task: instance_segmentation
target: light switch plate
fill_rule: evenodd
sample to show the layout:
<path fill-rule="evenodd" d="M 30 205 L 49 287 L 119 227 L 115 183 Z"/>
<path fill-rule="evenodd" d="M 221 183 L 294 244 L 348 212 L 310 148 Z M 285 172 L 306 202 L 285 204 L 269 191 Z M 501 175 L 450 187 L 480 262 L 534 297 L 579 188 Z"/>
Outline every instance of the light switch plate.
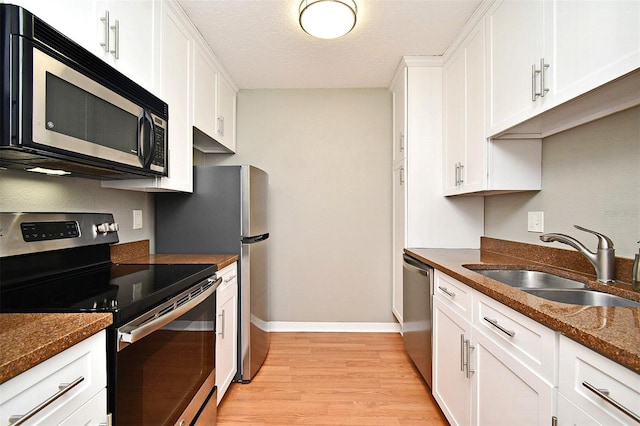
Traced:
<path fill-rule="evenodd" d="M 143 221 L 142 210 L 133 210 L 133 229 L 141 229 L 143 226 Z"/>
<path fill-rule="evenodd" d="M 544 232 L 544 212 L 528 212 L 528 231 L 531 232 L 540 232 L 540 233 Z"/>

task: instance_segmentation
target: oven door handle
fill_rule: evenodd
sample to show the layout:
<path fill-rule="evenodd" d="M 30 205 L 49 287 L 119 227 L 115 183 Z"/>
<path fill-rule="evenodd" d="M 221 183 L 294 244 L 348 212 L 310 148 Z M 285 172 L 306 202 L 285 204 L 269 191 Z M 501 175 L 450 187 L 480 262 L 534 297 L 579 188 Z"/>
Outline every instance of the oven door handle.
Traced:
<path fill-rule="evenodd" d="M 178 318 L 199 304 L 215 292 L 217 288 L 222 282 L 224 278 L 220 277 L 215 280 L 214 284 L 201 293 L 191 299 L 187 302 L 156 318 L 145 322 L 141 325 L 130 329 L 131 326 L 135 324 L 136 320 L 122 327 L 117 330 L 118 340 L 118 351 L 129 345 L 134 343 L 154 332 Z M 170 301 L 162 305 L 158 308 L 159 312 L 163 312 L 172 304 L 176 304 L 178 300 L 184 299 L 184 295 L 179 295 Z"/>

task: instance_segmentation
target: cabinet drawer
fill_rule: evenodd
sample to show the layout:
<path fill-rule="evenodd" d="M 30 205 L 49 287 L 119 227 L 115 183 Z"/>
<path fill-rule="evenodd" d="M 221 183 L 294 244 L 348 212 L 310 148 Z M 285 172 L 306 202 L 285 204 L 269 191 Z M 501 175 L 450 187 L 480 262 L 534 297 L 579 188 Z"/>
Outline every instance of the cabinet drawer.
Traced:
<path fill-rule="evenodd" d="M 47 399 L 56 395 L 61 396 L 30 418 L 29 425 L 45 425 L 58 424 L 84 405 L 89 399 L 106 387 L 106 332 L 102 331 L 96 334 L 37 365 L 25 372 L 2 384 L 0 388 L 0 424 L 7 425 L 11 416 L 18 415 L 25 415 Z M 68 392 L 62 393 L 60 387 L 78 382 L 74 387 L 68 387 Z M 106 416 L 106 410 L 98 414 L 102 414 L 102 422 Z"/>
<path fill-rule="evenodd" d="M 578 407 L 601 424 L 612 425 L 627 425 L 640 423 L 640 375 L 573 341 L 565 336 L 561 336 L 559 348 L 559 391 Z M 598 388 L 603 395 L 598 395 L 587 387 Z M 625 407 L 630 413 L 625 414 Z"/>
<path fill-rule="evenodd" d="M 434 277 L 434 294 L 444 303 L 468 321 L 472 322 L 472 310 L 473 290 L 466 285 L 444 274 L 439 271 L 435 271 Z"/>
<path fill-rule="evenodd" d="M 227 266 L 221 270 L 217 272 L 217 276 L 223 278 L 223 281 L 219 287 L 217 291 L 219 296 L 221 291 L 233 284 L 237 279 L 237 261 L 232 264 Z"/>
<path fill-rule="evenodd" d="M 476 328 L 538 375 L 549 384 L 555 385 L 555 356 L 557 344 L 557 339 L 554 331 L 482 294 L 476 293 L 474 301 L 475 305 L 474 324 Z"/>

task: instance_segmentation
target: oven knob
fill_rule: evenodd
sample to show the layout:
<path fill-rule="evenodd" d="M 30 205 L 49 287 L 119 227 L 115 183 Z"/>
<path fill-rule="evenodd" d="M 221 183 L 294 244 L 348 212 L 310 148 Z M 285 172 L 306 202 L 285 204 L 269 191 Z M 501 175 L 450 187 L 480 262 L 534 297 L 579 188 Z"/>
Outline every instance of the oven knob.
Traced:
<path fill-rule="evenodd" d="M 112 232 L 116 232 L 120 229 L 118 224 L 114 222 L 115 223 L 106 223 L 98 224 L 96 227 L 97 232 L 101 234 L 106 234 Z"/>
<path fill-rule="evenodd" d="M 96 227 L 97 232 L 100 234 L 107 234 L 109 231 L 109 224 L 107 223 L 101 223 L 103 224 L 98 224 Z"/>

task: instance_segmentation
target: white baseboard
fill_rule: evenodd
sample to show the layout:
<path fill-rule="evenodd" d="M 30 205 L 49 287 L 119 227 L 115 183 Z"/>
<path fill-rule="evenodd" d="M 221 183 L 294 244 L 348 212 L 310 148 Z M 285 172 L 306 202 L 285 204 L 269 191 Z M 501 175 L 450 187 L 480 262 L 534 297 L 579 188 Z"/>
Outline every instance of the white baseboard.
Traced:
<path fill-rule="evenodd" d="M 356 322 L 298 322 L 272 321 L 268 323 L 268 330 L 272 332 L 370 332 L 401 333 L 401 326 L 397 323 L 372 323 L 366 322 L 362 323 Z"/>

